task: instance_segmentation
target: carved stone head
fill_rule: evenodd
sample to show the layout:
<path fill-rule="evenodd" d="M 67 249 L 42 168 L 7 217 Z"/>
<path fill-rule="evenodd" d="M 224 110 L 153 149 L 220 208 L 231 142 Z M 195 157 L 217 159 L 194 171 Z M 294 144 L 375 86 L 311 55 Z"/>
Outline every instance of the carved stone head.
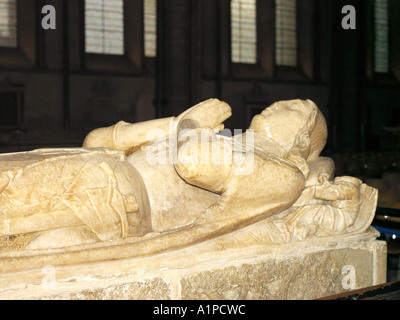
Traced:
<path fill-rule="evenodd" d="M 325 119 L 323 115 L 314 102 L 310 100 L 298 100 L 279 101 L 267 108 L 260 114 L 254 117 L 250 126 L 255 132 L 264 135 L 273 140 L 283 147 L 288 153 L 295 151 L 307 160 L 312 160 L 319 156 L 326 143 L 327 137 L 327 127 Z"/>

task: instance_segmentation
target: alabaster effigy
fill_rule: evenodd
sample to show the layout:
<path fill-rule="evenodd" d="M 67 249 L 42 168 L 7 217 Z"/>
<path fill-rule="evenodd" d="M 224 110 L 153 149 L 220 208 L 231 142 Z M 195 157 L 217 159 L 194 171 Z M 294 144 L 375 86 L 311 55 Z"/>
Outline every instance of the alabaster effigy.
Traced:
<path fill-rule="evenodd" d="M 385 245 L 376 240 L 377 232 L 370 226 L 375 214 L 378 192 L 355 177 L 335 177 L 333 160 L 319 156 L 326 143 L 327 129 L 325 117 L 311 100 L 296 100 L 276 102 L 254 118 L 248 131 L 230 136 L 222 124 L 231 114 L 230 105 L 217 99 L 210 99 L 191 108 L 179 116 L 131 124 L 122 121 L 111 127 L 97 129 L 87 135 L 82 148 L 46 149 L 0 155 L 0 298 L 87 298 L 91 299 L 204 298 L 252 299 L 285 298 L 315 298 L 349 289 L 384 282 L 385 264 Z M 357 270 L 351 285 L 342 285 L 345 270 Z M 42 286 L 47 270 L 54 272 L 53 286 Z M 305 289 L 289 290 L 289 283 L 296 281 Z M 294 265 L 305 274 L 289 274 Z M 324 272 L 313 282 L 316 268 Z M 252 279 L 241 279 L 243 273 L 255 275 Z M 328 290 L 324 281 L 336 284 Z M 211 286 L 219 281 L 224 281 L 217 289 Z M 276 289 L 264 285 L 272 280 Z M 198 276 L 203 271 L 209 276 Z M 93 283 L 96 273 L 99 281 Z"/>

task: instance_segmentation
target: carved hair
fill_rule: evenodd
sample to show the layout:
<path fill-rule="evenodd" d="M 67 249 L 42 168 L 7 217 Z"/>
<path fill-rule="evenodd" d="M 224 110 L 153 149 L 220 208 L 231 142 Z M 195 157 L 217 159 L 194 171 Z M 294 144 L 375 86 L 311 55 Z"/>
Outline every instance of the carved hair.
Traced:
<path fill-rule="evenodd" d="M 305 153 L 302 153 L 303 157 L 309 161 L 314 159 L 318 157 L 325 146 L 327 139 L 327 127 L 325 119 L 323 115 L 314 102 L 310 100 L 306 100 L 302 105 L 306 106 L 311 108 L 308 119 L 305 125 L 298 133 L 296 137 L 292 149 L 288 152 L 300 152 L 305 151 Z"/>
<path fill-rule="evenodd" d="M 287 158 L 302 170 L 305 176 L 308 177 L 309 171 L 307 161 L 310 161 L 318 157 L 325 146 L 327 138 L 327 127 L 325 119 L 323 115 L 314 102 L 307 100 L 297 104 L 300 108 L 304 110 L 305 114 L 308 118 L 304 127 L 300 129 L 295 138 L 292 148 L 289 150 Z"/>
<path fill-rule="evenodd" d="M 325 119 L 315 103 L 310 100 L 305 100 L 295 99 L 297 100 L 280 101 L 273 104 L 264 110 L 261 114 L 254 117 L 250 127 L 262 136 L 263 135 L 277 142 L 286 152 L 286 158 L 303 171 L 305 177 L 308 176 L 309 170 L 307 162 L 317 158 L 326 144 L 327 136 L 327 128 Z M 280 122 L 275 123 L 269 118 L 275 113 L 279 113 L 286 110 L 295 111 L 296 115 L 294 115 L 295 119 L 294 123 L 287 122 L 291 129 L 286 135 L 283 128 L 276 127 Z M 274 123 L 276 126 L 269 126 Z"/>

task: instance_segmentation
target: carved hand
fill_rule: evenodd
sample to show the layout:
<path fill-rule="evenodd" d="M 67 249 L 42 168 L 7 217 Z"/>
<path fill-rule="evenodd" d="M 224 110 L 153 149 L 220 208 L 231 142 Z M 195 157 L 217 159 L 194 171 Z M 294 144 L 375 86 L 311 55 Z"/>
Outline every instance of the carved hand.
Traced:
<path fill-rule="evenodd" d="M 179 122 L 178 127 L 178 131 L 185 129 L 208 128 L 216 129 L 217 132 L 221 131 L 224 127 L 223 122 L 231 116 L 232 114 L 231 108 L 228 104 L 217 99 L 210 99 L 196 105 L 179 115 L 176 119 Z"/>

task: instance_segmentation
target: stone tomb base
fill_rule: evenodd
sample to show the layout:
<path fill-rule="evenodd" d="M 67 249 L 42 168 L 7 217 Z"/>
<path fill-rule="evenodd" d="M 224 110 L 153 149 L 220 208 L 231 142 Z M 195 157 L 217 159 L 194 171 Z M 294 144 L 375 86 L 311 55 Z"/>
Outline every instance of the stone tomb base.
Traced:
<path fill-rule="evenodd" d="M 376 241 L 377 231 L 372 228 L 362 234 L 309 240 L 276 246 L 256 245 L 244 248 L 218 248 L 209 241 L 205 243 L 181 250 L 145 258 L 140 258 L 84 265 L 57 267 L 47 266 L 41 269 L 0 275 L 0 299 L 136 299 L 225 299 L 229 300 L 240 299 L 314 299 L 380 284 L 386 282 L 386 242 Z"/>

